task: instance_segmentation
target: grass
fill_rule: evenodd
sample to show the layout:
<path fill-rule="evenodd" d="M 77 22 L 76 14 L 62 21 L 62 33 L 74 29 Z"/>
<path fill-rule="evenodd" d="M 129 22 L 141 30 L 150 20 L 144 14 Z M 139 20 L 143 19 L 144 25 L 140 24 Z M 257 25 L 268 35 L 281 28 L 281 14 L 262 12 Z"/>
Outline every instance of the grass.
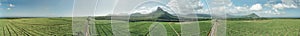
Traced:
<path fill-rule="evenodd" d="M 70 18 L 23 18 L 21 19 L 0 19 L 0 36 L 46 36 L 50 35 L 55 36 L 72 36 L 72 19 Z M 268 19 L 266 20 L 230 20 L 226 21 L 227 25 L 226 34 L 228 36 L 299 36 L 300 34 L 300 19 Z M 140 22 L 130 22 L 129 25 L 131 36 L 141 36 L 150 35 L 147 33 L 151 24 L 153 24 L 153 22 L 147 21 L 144 21 Z M 110 20 L 96 20 L 96 26 L 98 34 L 98 36 L 113 36 L 112 30 L 111 27 Z M 158 22 L 164 25 L 167 31 L 167 35 L 170 36 L 177 36 L 177 33 L 181 33 L 180 26 L 179 22 Z M 210 32 L 211 26 L 211 22 L 209 21 L 197 21 L 199 22 L 200 34 L 202 36 L 208 36 L 206 35 Z M 172 29 L 173 27 L 175 30 L 175 31 Z"/>
<path fill-rule="evenodd" d="M 300 31 L 300 19 L 269 19 L 267 20 L 231 20 L 226 22 L 227 24 L 226 35 L 229 36 L 298 36 Z M 143 21 L 145 22 L 130 22 L 130 30 L 131 36 L 143 36 L 147 35 L 148 29 L 153 22 Z M 111 29 L 109 20 L 98 20 L 96 21 L 97 26 L 99 26 L 106 27 L 106 31 L 104 28 L 98 28 L 98 31 L 105 30 L 104 32 L 97 32 L 101 34 L 106 34 L 108 35 L 103 35 L 101 36 L 113 35 L 111 31 L 110 31 Z M 199 21 L 200 35 L 203 36 L 207 36 L 208 33 L 211 27 L 211 25 L 210 21 Z M 176 33 L 177 32 L 174 32 L 168 23 L 170 22 L 159 22 L 162 23 L 164 25 L 167 31 L 167 35 L 170 36 L 177 36 Z M 171 27 L 172 25 L 179 34 L 180 32 L 180 24 L 175 24 L 179 22 L 172 22 Z"/>
<path fill-rule="evenodd" d="M 300 35 L 299 31 L 300 33 L 300 19 L 272 19 L 268 20 L 258 20 L 242 21 L 228 21 L 227 24 L 227 35 L 230 36 L 298 36 Z"/>
<path fill-rule="evenodd" d="M 151 22 L 145 21 L 143 22 L 131 22 L 129 23 L 131 36 L 144 36 L 148 34 L 149 33 L 147 33 L 151 24 L 154 24 Z M 111 26 L 109 21 L 111 20 L 97 20 L 96 22 L 96 26 L 98 26 L 97 29 L 98 29 L 98 33 L 101 35 L 102 34 L 106 34 L 101 36 L 104 36 L 112 35 L 111 29 L 110 25 Z M 179 22 L 172 22 L 172 24 L 168 25 L 170 24 L 167 24 L 171 22 L 159 22 L 162 23 L 164 25 L 167 31 L 168 36 L 177 36 L 176 31 L 175 33 L 171 27 L 172 25 L 174 29 L 179 33 L 180 33 L 180 24 L 174 24 Z M 208 34 L 205 33 L 208 33 L 210 28 L 210 23 L 208 22 L 200 22 L 201 25 L 198 26 L 200 26 L 200 30 L 198 30 L 202 32 L 201 33 L 203 36 Z M 104 31 L 101 31 L 102 30 Z"/>
<path fill-rule="evenodd" d="M 56 20 L 48 18 L 27 18 L 25 19 L 1 19 L 0 29 L 1 31 L 0 30 L 1 34 L 0 35 L 3 36 L 43 36 L 47 35 L 58 36 L 71 36 L 72 34 L 72 29 L 71 25 L 72 27 L 71 19 L 65 19 L 70 21 Z M 59 19 L 61 18 L 56 18 Z"/>

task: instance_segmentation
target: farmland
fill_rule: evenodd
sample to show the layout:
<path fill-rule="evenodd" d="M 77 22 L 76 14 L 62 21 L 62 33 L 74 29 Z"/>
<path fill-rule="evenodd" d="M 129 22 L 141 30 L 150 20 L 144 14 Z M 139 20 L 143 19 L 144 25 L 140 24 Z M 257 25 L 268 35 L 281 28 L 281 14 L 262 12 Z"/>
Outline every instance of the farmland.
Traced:
<path fill-rule="evenodd" d="M 50 35 L 55 36 L 53 35 L 60 36 L 72 36 L 72 22 L 71 18 L 22 18 L 20 19 L 0 19 L 0 36 L 41 36 Z M 300 32 L 300 19 L 268 19 L 266 20 L 228 20 L 226 21 L 227 25 L 226 34 L 228 36 L 299 36 Z M 153 24 L 153 22 L 151 21 L 141 21 L 139 22 L 130 22 L 129 25 L 131 36 L 142 36 L 149 35 L 148 31 L 151 24 Z M 112 30 L 110 22 L 110 20 L 96 20 L 95 24 L 96 26 L 98 36 L 112 36 L 113 34 L 111 30 Z M 176 36 L 181 33 L 180 26 L 181 24 L 178 22 L 158 22 L 164 25 L 167 31 L 167 35 L 170 36 Z M 211 28 L 211 21 L 209 20 L 205 21 L 197 21 L 199 22 L 200 34 L 202 36 L 207 36 Z"/>
<path fill-rule="evenodd" d="M 147 21 L 143 21 L 145 22 L 130 22 L 129 24 L 130 28 L 131 36 L 144 36 L 149 34 L 147 33 L 151 24 L 152 24 L 154 23 Z M 101 36 L 113 35 L 112 34 L 110 25 L 109 21 L 111 20 L 98 20 L 97 22 L 96 20 L 96 25 L 98 30 L 96 31 L 99 32 L 100 36 L 102 34 L 106 34 Z M 159 22 L 162 23 L 164 25 L 167 30 L 167 32 L 168 36 L 177 36 L 176 32 L 174 31 L 180 32 L 180 24 L 177 22 Z M 210 28 L 210 23 L 208 22 L 200 22 L 201 25 L 198 26 L 200 26 L 200 30 L 198 30 L 202 32 L 201 33 L 203 36 L 208 34 L 205 33 L 208 33 Z M 172 29 L 173 27 L 174 29 L 175 30 Z M 172 24 L 169 24 L 170 23 Z"/>
<path fill-rule="evenodd" d="M 0 31 L 1 29 L 0 33 L 1 32 L 0 36 L 44 36 L 48 35 L 49 36 L 49 35 L 56 36 L 71 36 L 72 34 L 72 27 L 71 29 L 72 23 L 71 24 L 72 20 L 68 18 L 25 18 L 23 19 L 0 19 L 1 24 L 0 25 Z M 65 20 L 62 20 L 63 19 Z"/>
<path fill-rule="evenodd" d="M 228 21 L 227 24 L 227 35 L 232 36 L 299 36 L 300 34 L 300 19 L 272 19 L 268 20 L 259 20 L 243 21 Z"/>
<path fill-rule="evenodd" d="M 227 25 L 226 34 L 228 36 L 299 36 L 300 32 L 300 19 L 269 19 L 267 20 L 230 20 L 226 21 Z M 154 22 L 143 21 L 145 22 L 130 22 L 130 30 L 131 36 L 143 36 L 147 35 L 148 30 L 149 26 Z M 109 20 L 97 20 L 96 23 L 97 28 L 97 32 L 102 36 L 111 36 L 112 34 L 112 33 Z M 167 35 L 170 36 L 177 36 L 176 32 L 171 28 L 173 27 L 179 34 L 180 32 L 180 24 L 177 23 L 179 22 L 159 22 L 161 23 L 166 27 L 167 31 Z M 203 36 L 207 36 L 211 27 L 211 25 L 210 21 L 199 21 L 200 30 L 200 35 Z M 169 24 L 170 23 L 172 24 Z"/>

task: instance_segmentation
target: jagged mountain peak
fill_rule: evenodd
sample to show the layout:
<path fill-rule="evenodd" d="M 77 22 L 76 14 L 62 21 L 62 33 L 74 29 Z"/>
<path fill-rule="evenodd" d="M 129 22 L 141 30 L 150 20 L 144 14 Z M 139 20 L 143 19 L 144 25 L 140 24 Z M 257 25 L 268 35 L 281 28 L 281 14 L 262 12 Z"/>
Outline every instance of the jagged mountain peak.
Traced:
<path fill-rule="evenodd" d="M 157 10 L 162 11 L 164 10 L 160 7 L 157 7 Z"/>
<path fill-rule="evenodd" d="M 157 9 L 149 14 L 158 13 L 165 13 L 169 14 L 169 13 L 165 11 L 160 7 L 157 7 Z"/>

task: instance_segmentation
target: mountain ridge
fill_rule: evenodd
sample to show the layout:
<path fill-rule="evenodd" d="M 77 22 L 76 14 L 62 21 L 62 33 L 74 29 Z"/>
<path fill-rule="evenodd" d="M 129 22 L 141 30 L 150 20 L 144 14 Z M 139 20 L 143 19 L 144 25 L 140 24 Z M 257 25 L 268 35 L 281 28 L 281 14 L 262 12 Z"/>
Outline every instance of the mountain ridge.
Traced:
<path fill-rule="evenodd" d="M 178 20 L 177 16 L 172 16 L 174 15 L 170 14 L 162 9 L 163 8 L 157 7 L 156 11 L 154 11 L 150 13 L 146 14 L 134 13 L 130 15 L 131 19 L 130 17 L 130 21 L 178 21 Z"/>

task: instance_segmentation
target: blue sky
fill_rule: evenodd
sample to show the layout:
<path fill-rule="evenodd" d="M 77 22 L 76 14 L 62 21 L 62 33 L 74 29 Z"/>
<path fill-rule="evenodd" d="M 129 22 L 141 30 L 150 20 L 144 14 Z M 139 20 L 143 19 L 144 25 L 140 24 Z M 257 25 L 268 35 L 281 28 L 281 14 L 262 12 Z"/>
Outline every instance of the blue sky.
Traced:
<path fill-rule="evenodd" d="M 256 4 L 260 4 L 262 8 L 261 11 L 256 11 L 252 13 L 256 13 L 260 15 L 260 16 L 269 17 L 300 17 L 299 10 L 300 12 L 299 3 L 300 5 L 299 1 L 300 2 L 299 0 L 294 0 L 290 1 L 286 0 L 232 0 L 230 1 L 234 4 L 232 5 L 239 6 L 245 6 L 243 7 L 248 6 L 251 8 L 251 6 L 252 6 Z M 264 13 L 267 11 L 272 11 L 272 13 Z M 278 10 L 277 12 L 275 11 Z"/>
<path fill-rule="evenodd" d="M 0 3 L 1 1 L 0 9 L 1 17 L 46 17 L 61 16 L 67 16 L 71 15 L 72 12 L 71 12 L 73 4 L 73 0 L 1 0 Z M 12 5 L 14 6 L 11 6 Z"/>
<path fill-rule="evenodd" d="M 74 0 L 0 0 L 0 17 L 53 17 L 68 16 L 72 16 L 72 15 Z M 243 15 L 247 14 L 254 13 L 258 14 L 259 16 L 266 17 L 300 17 L 300 15 L 298 11 L 300 11 L 299 5 L 300 6 L 299 0 L 294 0 L 290 1 L 284 0 L 228 0 L 223 2 L 227 4 L 223 4 L 220 6 L 224 6 L 226 10 L 221 10 L 219 11 L 223 11 L 228 14 L 233 14 L 233 15 L 237 14 L 237 15 L 241 14 Z M 138 10 L 139 11 L 144 11 L 141 13 L 150 13 L 146 11 L 150 11 L 156 8 L 153 8 L 159 6 L 165 7 L 165 10 L 170 11 L 174 8 L 174 3 L 171 1 L 177 1 L 175 0 L 98 0 L 98 2 L 90 1 L 91 2 L 85 1 L 84 2 L 89 3 L 97 3 L 94 8 L 86 8 L 91 10 L 89 11 L 95 11 L 94 15 L 99 16 L 103 16 L 113 13 L 111 12 L 118 13 L 129 13 L 134 12 L 136 11 L 132 11 L 133 9 L 137 10 L 137 8 L 144 7 L 146 7 L 146 9 Z M 220 5 L 218 4 L 213 4 L 214 0 L 197 0 L 197 2 L 194 2 L 190 1 L 193 3 L 198 3 L 196 4 L 179 4 L 182 5 L 189 5 L 193 6 L 194 5 L 199 7 L 190 8 L 191 9 L 197 10 L 198 11 L 182 10 L 180 11 L 184 11 L 190 12 L 205 13 L 210 13 L 209 9 L 210 8 L 218 8 L 220 7 L 215 7 L 211 5 Z M 188 8 L 190 7 L 179 7 L 185 9 L 190 9 Z M 74 7 L 77 8 L 84 8 L 85 6 L 79 6 L 81 7 Z M 77 5 L 86 5 L 84 4 L 74 4 Z M 78 3 L 81 2 L 82 1 L 78 1 L 74 3 Z M 150 6 L 144 6 L 140 4 L 148 5 Z M 212 11 L 217 11 L 214 9 L 210 9 Z M 188 2 L 179 2 L 182 3 L 190 3 Z M 204 7 L 200 9 L 196 9 L 200 7 Z M 85 7 L 90 7 L 92 6 L 87 6 Z M 84 13 L 86 12 L 81 12 Z M 224 0 L 220 0 L 222 1 Z"/>
<path fill-rule="evenodd" d="M 248 14 L 255 13 L 262 17 L 300 17 L 299 10 L 300 12 L 299 8 L 300 9 L 299 7 L 300 3 L 299 3 L 300 1 L 298 0 L 228 0 L 228 1 L 224 3 L 227 3 L 222 5 L 225 7 L 225 10 L 221 10 L 222 12 L 226 12 L 227 14 L 238 15 L 244 15 Z M 215 1 L 207 0 L 208 1 L 202 0 L 201 0 L 202 4 L 203 2 L 204 4 L 202 12 L 208 12 L 204 10 L 207 10 L 209 8 L 216 8 L 221 9 L 217 7 L 213 7 L 213 5 L 219 5 L 217 4 L 210 3 Z M 212 11 L 216 11 L 218 9 L 211 9 Z M 215 2 L 217 3 L 222 3 L 220 2 Z M 209 3 L 207 4 L 204 3 Z M 222 1 L 224 0 L 220 0 Z"/>

